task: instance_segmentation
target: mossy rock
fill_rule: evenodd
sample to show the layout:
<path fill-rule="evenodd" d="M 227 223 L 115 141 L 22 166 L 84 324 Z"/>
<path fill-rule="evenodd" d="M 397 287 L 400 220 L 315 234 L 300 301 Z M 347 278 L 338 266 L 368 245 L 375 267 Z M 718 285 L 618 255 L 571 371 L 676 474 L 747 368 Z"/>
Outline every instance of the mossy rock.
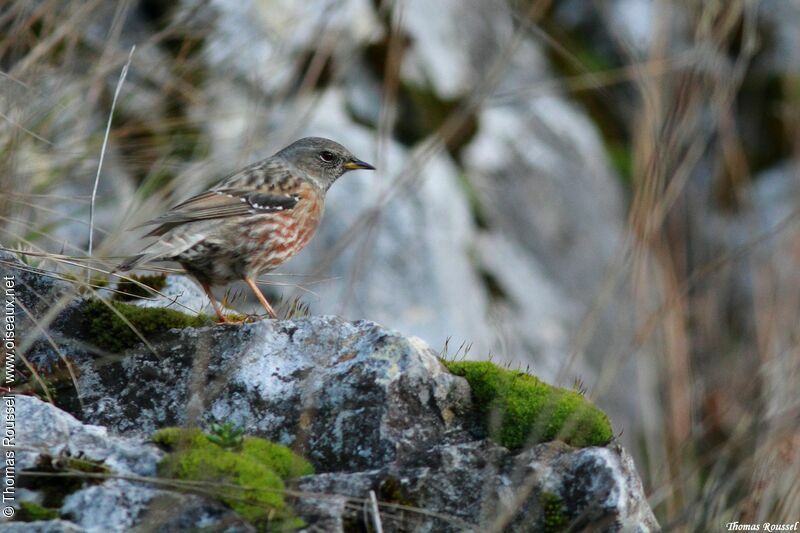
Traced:
<path fill-rule="evenodd" d="M 293 529 L 302 526 L 302 521 L 294 516 L 284 497 L 284 480 L 312 474 L 313 470 L 310 464 L 287 448 L 260 438 L 244 437 L 239 449 L 225 448 L 212 441 L 209 436 L 196 429 L 167 428 L 157 432 L 153 437 L 153 441 L 170 452 L 159 464 L 159 476 L 189 481 L 207 482 L 212 494 L 228 505 L 245 519 L 257 526 L 271 530 Z"/>
<path fill-rule="evenodd" d="M 512 449 L 557 439 L 576 447 L 583 447 L 607 444 L 613 436 L 611 425 L 606 415 L 577 392 L 552 386 L 531 375 L 522 372 L 503 369 L 488 361 L 442 361 L 451 373 L 466 378 L 471 388 L 474 402 L 492 438 L 502 445 Z"/>
<path fill-rule="evenodd" d="M 211 324 L 211 318 L 205 315 L 192 316 L 172 309 L 158 308 L 145 308 L 120 302 L 111 302 L 97 299 L 87 300 L 83 308 L 84 334 L 89 342 L 100 348 L 113 353 L 120 353 L 139 344 L 141 340 L 132 327 L 145 338 L 165 332 L 171 329 L 182 329 L 190 327 L 200 327 Z"/>

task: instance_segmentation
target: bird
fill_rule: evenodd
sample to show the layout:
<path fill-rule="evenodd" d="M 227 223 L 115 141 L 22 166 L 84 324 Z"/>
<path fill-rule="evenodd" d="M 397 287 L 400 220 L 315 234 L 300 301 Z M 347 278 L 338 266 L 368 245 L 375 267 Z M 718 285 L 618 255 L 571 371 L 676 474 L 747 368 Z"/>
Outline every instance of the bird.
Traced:
<path fill-rule="evenodd" d="M 160 216 L 136 227 L 157 226 L 145 235 L 158 239 L 121 263 L 115 270 L 129 271 L 144 263 L 155 261 L 177 262 L 201 285 L 221 322 L 228 322 L 210 287 L 244 280 L 271 318 L 277 318 L 275 311 L 256 284 L 254 279 L 284 263 L 309 243 L 320 225 L 327 191 L 345 172 L 359 169 L 375 170 L 374 166 L 357 158 L 341 144 L 322 137 L 306 137 L 296 141 L 267 158 L 249 165 L 228 175 L 211 188 L 176 205 Z"/>

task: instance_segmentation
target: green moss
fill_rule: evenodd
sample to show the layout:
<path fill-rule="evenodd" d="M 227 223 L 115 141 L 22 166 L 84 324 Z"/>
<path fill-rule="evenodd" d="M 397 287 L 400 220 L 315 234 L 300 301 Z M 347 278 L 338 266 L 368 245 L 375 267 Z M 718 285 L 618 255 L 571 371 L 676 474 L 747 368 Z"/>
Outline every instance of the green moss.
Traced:
<path fill-rule="evenodd" d="M 276 529 L 298 527 L 303 524 L 292 513 L 284 498 L 284 480 L 314 473 L 310 464 L 287 448 L 259 438 L 244 437 L 240 450 L 232 450 L 218 445 L 209 436 L 196 429 L 166 428 L 153 435 L 153 441 L 171 452 L 159 463 L 159 475 L 184 480 L 209 482 L 215 495 L 251 523 Z"/>
<path fill-rule="evenodd" d="M 544 522 L 541 530 L 545 533 L 558 533 L 567 530 L 570 521 L 566 513 L 566 508 L 562 498 L 555 494 L 547 492 L 542 492 L 539 497 L 539 501 L 542 508 L 542 513 Z"/>
<path fill-rule="evenodd" d="M 141 298 L 151 297 L 154 291 L 160 291 L 166 286 L 166 274 L 156 275 L 130 276 L 130 280 L 126 279 L 121 280 L 117 285 L 116 289 L 118 292 L 114 294 L 114 299 L 120 301 L 126 301 Z M 149 292 L 143 285 L 154 290 Z"/>
<path fill-rule="evenodd" d="M 134 331 L 114 310 L 124 317 L 141 335 L 147 338 L 174 328 L 201 327 L 210 323 L 210 318 L 205 315 L 191 316 L 172 309 L 158 308 L 144 308 L 120 302 L 110 302 L 94 299 L 86 302 L 83 309 L 84 332 L 89 341 L 100 348 L 116 354 L 136 345 L 142 341 Z"/>
<path fill-rule="evenodd" d="M 249 437 L 244 438 L 242 453 L 252 458 L 269 464 L 274 471 L 279 474 L 282 479 L 291 479 L 307 475 L 313 474 L 313 467 L 303 458 L 293 453 L 290 449 L 263 439 Z"/>
<path fill-rule="evenodd" d="M 452 373 L 463 377 L 469 382 L 477 409 L 483 416 L 490 435 L 502 445 L 513 449 L 526 445 L 558 439 L 577 447 L 582 447 L 607 444 L 613 436 L 611 425 L 606 415 L 577 392 L 549 385 L 526 373 L 502 369 L 488 361 L 442 361 Z"/>
<path fill-rule="evenodd" d="M 20 508 L 16 515 L 16 520 L 23 522 L 30 522 L 42 520 L 53 520 L 59 518 L 58 510 L 44 507 L 36 503 L 28 501 L 24 501 L 20 503 Z"/>

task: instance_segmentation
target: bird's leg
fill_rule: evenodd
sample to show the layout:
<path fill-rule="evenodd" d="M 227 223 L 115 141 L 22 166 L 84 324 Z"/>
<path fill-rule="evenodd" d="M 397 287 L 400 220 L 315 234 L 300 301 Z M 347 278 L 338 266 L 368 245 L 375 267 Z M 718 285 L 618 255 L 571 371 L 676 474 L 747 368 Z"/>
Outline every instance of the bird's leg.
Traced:
<path fill-rule="evenodd" d="M 267 300 L 252 278 L 246 277 L 245 276 L 244 280 L 251 289 L 255 295 L 267 312 L 270 317 L 277 320 L 277 314 Z"/>
<path fill-rule="evenodd" d="M 222 323 L 226 323 L 229 322 L 223 313 L 222 314 L 221 308 L 218 302 L 211 291 L 209 285 L 201 282 L 201 286 L 208 297 L 211 303 L 214 310 Z"/>

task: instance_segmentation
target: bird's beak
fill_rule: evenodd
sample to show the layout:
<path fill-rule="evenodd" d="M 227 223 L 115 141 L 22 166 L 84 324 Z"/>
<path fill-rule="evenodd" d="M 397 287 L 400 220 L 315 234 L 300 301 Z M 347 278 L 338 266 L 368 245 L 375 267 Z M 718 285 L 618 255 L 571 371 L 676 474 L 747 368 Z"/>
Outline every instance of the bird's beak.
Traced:
<path fill-rule="evenodd" d="M 371 170 L 375 170 L 374 166 L 361 160 L 353 158 L 344 164 L 344 168 L 348 170 L 355 170 L 360 169 Z"/>

